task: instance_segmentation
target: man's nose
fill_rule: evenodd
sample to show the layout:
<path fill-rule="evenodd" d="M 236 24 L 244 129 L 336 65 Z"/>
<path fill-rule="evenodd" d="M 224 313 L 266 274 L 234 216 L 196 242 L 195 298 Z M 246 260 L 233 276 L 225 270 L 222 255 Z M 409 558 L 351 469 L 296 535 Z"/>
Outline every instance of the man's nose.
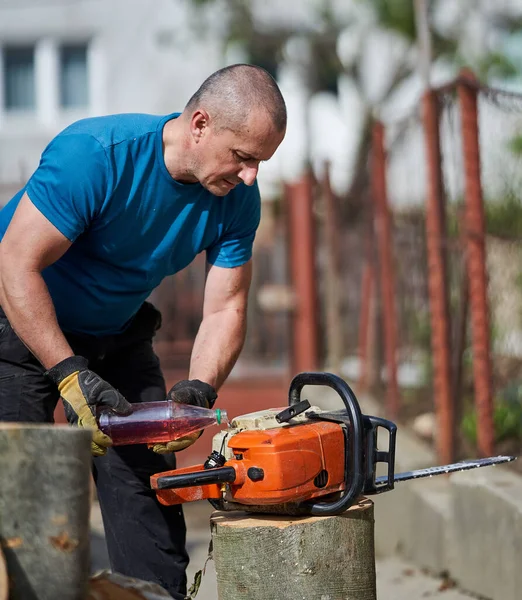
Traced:
<path fill-rule="evenodd" d="M 258 173 L 259 165 L 254 166 L 244 166 L 240 172 L 239 177 L 245 184 L 249 186 L 253 185 Z"/>

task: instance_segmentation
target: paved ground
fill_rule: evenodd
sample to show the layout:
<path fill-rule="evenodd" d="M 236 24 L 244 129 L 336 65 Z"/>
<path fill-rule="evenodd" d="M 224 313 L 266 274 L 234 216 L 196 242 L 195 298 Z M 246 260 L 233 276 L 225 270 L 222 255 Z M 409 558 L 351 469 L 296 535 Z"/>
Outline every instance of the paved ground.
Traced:
<path fill-rule="evenodd" d="M 431 577 L 399 558 L 391 558 L 377 561 L 377 587 L 379 600 L 420 600 L 424 599 L 457 600 L 470 600 L 471 596 L 451 587 L 451 583 L 438 578 Z M 188 531 L 188 549 L 192 560 L 188 570 L 189 586 L 192 582 L 194 573 L 201 569 L 205 563 L 210 539 L 209 517 L 213 509 L 207 501 L 188 504 L 185 509 Z M 101 520 L 98 505 L 94 503 L 91 521 L 92 538 L 91 542 L 92 568 L 93 572 L 109 568 Z M 196 600 L 217 600 L 216 578 L 213 561 L 209 561 Z"/>

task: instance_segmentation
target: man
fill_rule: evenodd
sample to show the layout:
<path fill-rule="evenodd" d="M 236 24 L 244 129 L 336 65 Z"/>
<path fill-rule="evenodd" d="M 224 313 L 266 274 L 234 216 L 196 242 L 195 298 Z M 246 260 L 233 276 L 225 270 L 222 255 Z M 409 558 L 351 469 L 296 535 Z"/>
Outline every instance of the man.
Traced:
<path fill-rule="evenodd" d="M 176 598 L 184 598 L 186 583 L 185 523 L 180 508 L 160 506 L 149 487 L 150 474 L 172 468 L 171 453 L 187 447 L 197 439 L 197 434 L 151 448 L 141 445 L 110 448 L 112 441 L 97 428 L 94 414 L 97 406 L 106 406 L 121 414 L 128 414 L 132 402 L 165 400 L 165 384 L 151 341 L 160 323 L 160 313 L 145 300 L 163 278 L 187 266 L 199 252 L 206 250 L 208 265 L 202 321 L 192 351 L 189 379 L 176 384 L 167 395 L 176 401 L 212 407 L 218 391 L 237 359 L 245 337 L 247 298 L 250 283 L 252 245 L 261 212 L 256 178 L 260 162 L 270 159 L 283 139 L 286 126 L 286 106 L 276 83 L 264 69 L 248 65 L 233 65 L 211 75 L 190 100 L 182 113 L 160 117 L 138 114 L 108 116 L 78 121 L 54 138 L 42 154 L 41 163 L 24 188 L 0 212 L 0 421 L 52 422 L 56 402 L 61 395 L 69 422 L 93 429 L 94 471 L 112 568 L 120 573 L 159 583 Z"/>

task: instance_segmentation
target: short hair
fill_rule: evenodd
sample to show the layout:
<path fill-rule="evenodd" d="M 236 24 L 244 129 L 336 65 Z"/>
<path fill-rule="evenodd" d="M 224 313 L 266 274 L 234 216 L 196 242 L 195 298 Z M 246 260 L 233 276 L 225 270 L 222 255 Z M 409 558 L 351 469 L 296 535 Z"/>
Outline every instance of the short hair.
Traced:
<path fill-rule="evenodd" d="M 276 82 L 266 70 L 258 66 L 246 64 L 234 64 L 218 70 L 208 77 L 187 103 L 185 111 L 191 112 L 199 108 L 206 108 L 216 119 L 220 128 L 239 130 L 244 124 L 253 108 L 262 108 L 267 112 L 276 130 L 281 133 L 286 127 L 287 119 L 286 106 L 280 90 Z"/>

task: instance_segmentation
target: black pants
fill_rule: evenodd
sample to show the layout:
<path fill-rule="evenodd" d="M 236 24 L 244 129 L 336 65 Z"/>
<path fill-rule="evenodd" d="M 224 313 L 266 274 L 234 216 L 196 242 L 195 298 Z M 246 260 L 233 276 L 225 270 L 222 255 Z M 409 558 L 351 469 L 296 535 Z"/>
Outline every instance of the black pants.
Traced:
<path fill-rule="evenodd" d="M 159 503 L 150 487 L 149 476 L 154 473 L 175 468 L 174 459 L 155 454 L 144 445 L 111 447 L 106 455 L 93 459 L 93 472 L 102 513 L 111 567 L 115 572 L 157 583 L 162 586 L 176 599 L 183 599 L 186 592 L 186 569 L 189 559 L 185 549 L 186 528 L 181 507 L 165 507 Z M 152 346 L 152 338 L 159 325 L 160 313 L 151 305 L 145 302 L 127 330 L 119 335 L 98 338 L 91 336 L 66 335 L 74 353 L 84 356 L 89 360 L 89 367 L 119 390 L 131 403 L 166 400 L 165 382 Z M 44 369 L 18 338 L 0 308 L 0 421 L 29 422 L 53 422 L 53 414 L 59 396 L 56 386 L 44 377 Z"/>

